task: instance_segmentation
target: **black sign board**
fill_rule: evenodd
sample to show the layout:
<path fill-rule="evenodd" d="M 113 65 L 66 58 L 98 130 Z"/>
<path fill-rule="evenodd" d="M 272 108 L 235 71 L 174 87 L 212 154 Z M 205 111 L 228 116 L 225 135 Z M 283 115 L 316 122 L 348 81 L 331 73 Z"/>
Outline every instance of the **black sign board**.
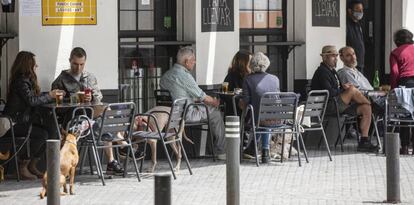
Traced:
<path fill-rule="evenodd" d="M 201 18 L 202 32 L 230 31 L 234 31 L 234 0 L 201 0 Z"/>
<path fill-rule="evenodd" d="M 340 0 L 312 0 L 312 26 L 334 27 L 340 27 Z"/>

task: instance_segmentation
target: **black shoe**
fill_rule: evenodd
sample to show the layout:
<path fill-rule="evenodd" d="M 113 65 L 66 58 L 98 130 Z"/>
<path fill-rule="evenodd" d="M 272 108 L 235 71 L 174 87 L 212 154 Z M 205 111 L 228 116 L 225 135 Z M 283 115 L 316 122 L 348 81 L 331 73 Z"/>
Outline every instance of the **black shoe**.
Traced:
<path fill-rule="evenodd" d="M 134 152 L 135 159 L 140 159 L 144 157 L 145 155 L 143 150 L 142 150 L 139 149 Z M 126 157 L 128 149 L 127 147 L 123 147 L 125 148 L 121 148 L 119 151 L 120 156 L 124 158 Z M 132 156 L 133 156 L 131 151 L 129 154 L 129 156 L 132 160 L 133 159 Z"/>
<path fill-rule="evenodd" d="M 111 174 L 116 175 L 125 173 L 124 172 L 124 170 L 118 161 L 114 160 L 113 161 L 108 163 L 107 165 L 106 174 L 110 174 L 111 176 Z"/>
<path fill-rule="evenodd" d="M 270 160 L 269 153 L 269 149 L 263 149 L 262 152 L 262 163 L 268 163 Z"/>
<path fill-rule="evenodd" d="M 362 141 L 358 143 L 357 151 L 360 152 L 376 152 L 378 151 L 378 147 L 371 144 L 371 142 L 367 141 Z"/>

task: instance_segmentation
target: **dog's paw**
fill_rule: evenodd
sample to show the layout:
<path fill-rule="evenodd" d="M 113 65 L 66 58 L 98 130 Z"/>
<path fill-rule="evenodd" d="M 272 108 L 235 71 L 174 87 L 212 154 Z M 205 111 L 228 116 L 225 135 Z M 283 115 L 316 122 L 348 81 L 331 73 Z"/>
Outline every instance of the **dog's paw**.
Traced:
<path fill-rule="evenodd" d="M 61 192 L 60 195 L 63 196 L 67 195 L 67 193 L 65 192 Z"/>

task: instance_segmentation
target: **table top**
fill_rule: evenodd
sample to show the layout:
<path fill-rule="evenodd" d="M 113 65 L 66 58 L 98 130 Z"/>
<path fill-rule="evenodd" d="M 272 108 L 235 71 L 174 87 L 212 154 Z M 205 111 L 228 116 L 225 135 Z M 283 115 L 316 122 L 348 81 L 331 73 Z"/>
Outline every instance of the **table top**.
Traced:
<path fill-rule="evenodd" d="M 238 96 L 242 95 L 242 93 L 239 93 L 237 94 L 233 92 L 212 92 L 215 94 L 229 96 L 233 96 L 237 95 Z"/>
<path fill-rule="evenodd" d="M 59 109 L 57 108 L 67 108 L 84 107 L 90 107 L 101 106 L 105 106 L 109 104 L 107 103 L 102 103 L 104 102 L 96 103 L 90 103 L 92 102 L 84 103 L 65 103 L 64 101 L 64 103 L 57 105 L 55 104 L 57 103 L 44 104 L 40 106 L 48 108 L 52 109 L 53 108 Z"/>

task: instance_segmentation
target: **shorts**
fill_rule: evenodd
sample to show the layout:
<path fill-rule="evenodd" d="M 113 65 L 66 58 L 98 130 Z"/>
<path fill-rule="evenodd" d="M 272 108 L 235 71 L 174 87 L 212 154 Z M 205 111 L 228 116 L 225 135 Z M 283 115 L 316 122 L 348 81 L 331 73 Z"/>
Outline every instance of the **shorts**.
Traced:
<path fill-rule="evenodd" d="M 344 102 L 343 102 L 342 98 L 338 97 L 337 100 L 338 104 L 338 108 L 339 114 L 346 114 L 355 115 L 357 114 L 356 110 L 357 111 L 358 104 L 354 103 L 352 103 L 348 105 Z M 330 100 L 328 103 L 326 110 L 326 114 L 328 115 L 332 115 L 336 113 L 336 111 L 335 104 L 333 100 Z"/>

